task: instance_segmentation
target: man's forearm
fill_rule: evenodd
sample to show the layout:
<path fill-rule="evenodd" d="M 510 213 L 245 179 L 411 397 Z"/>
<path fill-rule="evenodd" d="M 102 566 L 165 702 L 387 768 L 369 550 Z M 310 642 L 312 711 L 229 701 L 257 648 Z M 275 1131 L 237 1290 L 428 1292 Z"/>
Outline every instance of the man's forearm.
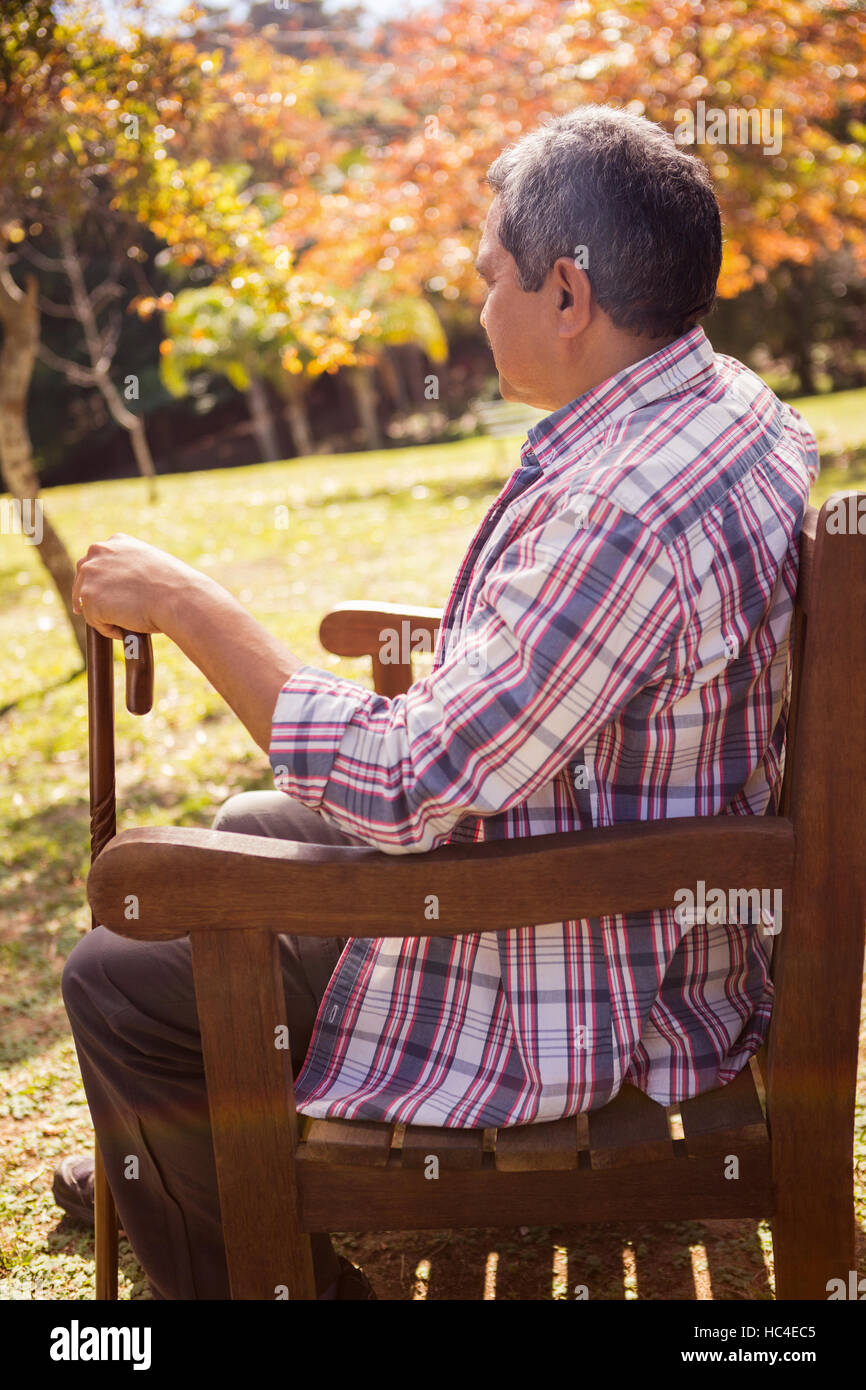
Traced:
<path fill-rule="evenodd" d="M 287 679 L 303 663 L 256 621 L 224 588 L 209 577 L 195 572 L 190 584 L 172 595 L 160 625 L 161 629 L 200 670 L 244 724 L 259 747 L 267 753 L 270 743 L 272 716 L 280 690 Z"/>

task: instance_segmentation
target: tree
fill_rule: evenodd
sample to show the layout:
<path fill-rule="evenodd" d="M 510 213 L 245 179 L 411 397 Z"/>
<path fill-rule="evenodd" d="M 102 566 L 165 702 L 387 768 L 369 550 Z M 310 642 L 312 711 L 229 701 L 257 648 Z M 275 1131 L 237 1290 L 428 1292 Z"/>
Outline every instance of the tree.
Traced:
<path fill-rule="evenodd" d="M 866 160 L 864 156 L 866 13 L 846 1 L 770 0 L 759 8 L 742 0 L 721 0 L 709 7 L 696 0 L 638 0 L 565 6 L 554 0 L 446 0 L 444 4 L 388 24 L 361 58 L 368 72 L 367 91 L 387 86 L 387 115 L 348 167 L 333 163 L 317 171 L 317 186 L 286 200 L 284 223 L 292 245 L 308 245 L 298 263 L 316 269 L 337 256 L 347 284 L 376 264 L 389 272 L 396 289 L 426 291 L 449 302 L 480 302 L 481 289 L 472 272 L 472 256 L 490 199 L 483 173 L 501 150 L 544 118 L 592 101 L 624 106 L 676 132 L 681 112 L 694 111 L 699 100 L 718 108 L 763 108 L 782 117 L 783 149 L 769 156 L 755 141 L 716 144 L 704 137 L 693 146 L 712 171 L 727 231 L 719 294 L 731 298 L 787 263 L 801 266 L 846 248 L 862 268 L 866 262 Z"/>
<path fill-rule="evenodd" d="M 128 432 L 138 469 L 152 480 L 155 471 L 141 418 L 128 408 L 127 401 L 111 377 L 123 319 L 117 301 L 129 296 L 135 265 L 127 254 L 132 242 L 129 217 L 116 207 L 112 179 L 112 144 L 127 137 L 139 115 L 129 108 L 138 102 L 146 113 L 167 85 L 175 88 L 189 78 L 195 51 L 148 40 L 139 33 L 128 49 L 102 36 L 92 15 L 74 8 L 60 21 L 43 0 L 16 0 L 3 14 L 3 149 L 0 170 L 0 211 L 7 227 L 15 229 L 19 258 L 39 273 L 42 308 L 78 324 L 81 338 L 66 358 L 41 345 L 39 357 L 74 383 L 99 389 L 114 420 Z M 108 275 L 95 285 L 87 267 L 93 249 L 111 266 Z M 122 109 L 127 129 L 112 130 L 106 113 Z"/>
<path fill-rule="evenodd" d="M 596 78 L 603 99 L 634 103 L 632 108 L 674 130 L 703 102 L 703 129 L 683 130 L 684 147 L 702 156 L 713 174 L 727 232 L 719 293 L 730 298 L 754 284 L 763 283 L 778 265 L 807 265 L 847 246 L 866 269 L 866 164 L 863 147 L 866 94 L 862 66 L 866 48 L 866 13 L 842 0 L 818 5 L 806 0 L 768 0 L 759 7 L 732 0 L 705 5 L 684 0 L 629 0 L 621 5 L 620 41 L 626 46 L 628 61 L 608 64 Z M 780 147 L 756 138 L 753 119 L 706 120 L 709 111 L 766 112 L 767 126 L 779 131 Z"/>
<path fill-rule="evenodd" d="M 213 142 L 199 130 L 171 155 L 163 148 L 149 149 L 118 171 L 118 204 L 131 212 L 167 245 L 159 260 L 173 273 L 182 277 L 195 264 L 217 277 L 206 289 L 180 291 L 181 311 L 173 316 L 163 348 L 162 376 L 169 389 L 183 394 L 189 371 L 210 365 L 246 391 L 260 447 L 269 453 L 277 446 L 262 381 L 270 381 L 282 395 L 298 453 L 309 453 L 313 447 L 304 398 L 312 378 L 353 362 L 362 324 L 332 288 L 328 271 L 296 270 L 294 256 L 282 232 L 280 188 L 260 176 L 272 170 L 260 157 L 263 130 L 252 141 L 250 130 L 235 126 L 238 152 L 253 146 L 259 153 L 259 168 L 237 159 L 220 163 L 199 152 Z M 225 136 L 222 118 L 226 89 L 219 85 L 210 92 L 206 128 L 220 128 L 217 151 L 222 153 Z M 256 71 L 264 72 L 262 44 L 248 46 Z M 159 301 L 152 295 L 136 301 L 140 312 L 151 314 Z M 322 139 L 319 115 L 306 113 L 299 118 L 302 129 L 310 119 Z M 277 150 L 283 137 L 266 122 L 267 132 Z M 278 60 L 288 72 L 301 67 L 290 58 Z M 230 107 L 235 108 L 234 89 L 229 86 Z"/>
<path fill-rule="evenodd" d="M 344 295 L 356 318 L 364 324 L 357 345 L 360 356 L 360 363 L 345 370 L 369 449 L 380 449 L 384 443 L 379 426 L 375 378 L 376 366 L 382 369 L 389 347 L 414 344 L 421 348 L 433 364 L 443 364 L 448 358 L 447 340 L 441 322 L 430 302 L 419 296 L 392 296 L 386 279 L 371 275 L 355 290 Z"/>
<path fill-rule="evenodd" d="M 166 387 L 176 395 L 186 394 L 190 373 L 201 370 L 220 373 L 247 396 L 253 427 L 264 461 L 280 455 L 265 383 L 270 383 L 285 400 L 297 454 L 310 454 L 314 447 L 305 406 L 305 391 L 311 379 L 325 371 L 332 372 L 357 360 L 354 344 L 361 335 L 363 320 L 305 276 L 294 274 L 283 251 L 264 242 L 258 246 L 259 262 L 243 267 L 236 264 L 229 279 L 220 278 L 207 287 L 183 289 L 170 303 L 141 302 L 139 312 L 148 313 L 163 306 L 168 337 L 161 344 L 161 375 Z"/>
<path fill-rule="evenodd" d="M 40 359 L 75 384 L 98 389 L 116 423 L 128 433 L 139 472 L 148 479 L 150 502 L 156 502 L 155 468 L 142 419 L 127 408 L 123 396 L 111 377 L 122 326 L 122 313 L 113 306 L 108 323 L 100 324 L 100 312 L 125 293 L 122 282 L 126 250 L 133 238 L 116 235 L 112 271 L 92 289 L 87 284 L 85 259 L 78 245 L 89 242 L 88 228 L 95 222 L 93 234 L 97 239 L 105 232 L 105 226 L 91 208 L 75 230 L 69 219 L 61 215 L 56 219 L 56 233 L 60 248 L 60 258 L 54 261 L 31 247 L 27 259 L 46 270 L 63 270 L 69 286 L 70 309 L 52 304 L 49 311 L 73 317 L 81 328 L 88 364 L 61 357 L 43 343 L 39 350 Z M 128 399 L 137 399 L 137 382 L 127 382 Z"/>
<path fill-rule="evenodd" d="M 350 52 L 361 40 L 358 29 L 363 7 L 341 7 L 338 11 L 326 10 L 321 0 L 264 0 L 251 4 L 245 20 L 239 23 L 227 23 L 221 15 L 201 22 L 200 31 L 210 47 L 215 43 L 230 49 L 241 37 L 253 32 L 263 34 L 278 53 L 287 53 L 304 61 L 324 49 L 341 53 Z"/>
<path fill-rule="evenodd" d="M 11 268 L 18 256 L 8 248 L 22 241 L 25 233 L 18 224 L 0 226 L 0 321 L 4 330 L 0 355 L 0 469 L 4 484 L 19 505 L 27 503 L 34 508 L 40 499 L 26 415 L 27 396 L 39 345 L 38 283 L 35 274 L 28 274 L 24 289 L 12 277 Z M 4 138 L 3 151 L 9 152 L 8 134 L 22 90 L 33 70 L 56 70 L 59 55 L 47 39 L 53 22 L 50 0 L 33 0 L 29 3 L 10 5 L 0 17 L 0 133 Z M 84 620 L 72 612 L 73 565 L 69 553 L 41 507 L 39 540 L 33 533 L 39 556 L 58 592 L 81 655 L 85 657 Z M 0 176 L 8 163 L 4 154 Z"/>
<path fill-rule="evenodd" d="M 38 290 L 35 276 L 30 275 L 23 291 L 12 278 L 4 257 L 0 257 L 0 322 L 3 326 L 3 343 L 0 352 L 0 466 L 3 482 L 19 505 L 40 506 L 39 525 L 33 528 L 32 541 L 36 546 L 41 561 L 52 579 L 65 610 L 82 658 L 86 659 L 84 619 L 72 610 L 73 564 L 65 546 L 46 515 L 39 494 L 39 482 L 33 466 L 32 448 L 26 421 L 26 399 L 39 342 Z"/>
<path fill-rule="evenodd" d="M 247 395 L 252 425 L 263 462 L 281 457 L 276 428 L 266 388 L 267 380 L 280 387 L 279 377 L 287 375 L 282 365 L 282 354 L 296 343 L 287 314 L 264 305 L 254 282 L 246 281 L 246 295 L 218 281 L 204 288 L 182 290 L 165 313 L 164 323 L 168 337 L 163 341 L 160 370 L 163 383 L 175 396 L 185 395 L 191 373 L 203 370 L 224 375 L 236 389 Z M 312 452 L 312 440 L 307 426 L 295 430 L 295 443 L 298 454 Z"/>

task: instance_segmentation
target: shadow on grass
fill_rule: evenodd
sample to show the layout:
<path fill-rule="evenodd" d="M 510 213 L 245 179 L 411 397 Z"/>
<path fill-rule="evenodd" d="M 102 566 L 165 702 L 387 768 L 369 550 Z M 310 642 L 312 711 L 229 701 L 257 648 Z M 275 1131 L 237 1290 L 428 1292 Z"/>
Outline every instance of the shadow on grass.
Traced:
<path fill-rule="evenodd" d="M 16 1066 L 38 1055 L 70 1032 L 60 992 L 60 978 L 65 961 L 81 937 L 81 924 L 91 921 L 86 896 L 86 877 L 90 862 L 89 804 L 81 797 L 75 801 L 53 804 L 32 817 L 9 823 L 9 838 L 26 832 L 26 846 L 5 866 L 6 887 L 0 949 L 0 1064 Z M 158 816 L 159 824 L 209 827 L 219 804 L 197 793 L 179 801 L 176 790 L 145 779 L 123 794 L 123 805 L 118 807 L 119 829 L 154 822 L 154 810 L 166 812 Z M 246 775 L 238 767 L 232 793 L 273 787 L 268 774 L 257 770 Z"/>
<path fill-rule="evenodd" d="M 21 695 L 15 700 L 11 701 L 0 707 L 0 718 L 24 705 L 28 701 L 34 699 L 41 699 L 49 694 L 70 684 L 80 677 L 86 675 L 86 667 L 82 666 L 76 668 L 57 681 L 40 689 L 28 691 Z"/>
<path fill-rule="evenodd" d="M 346 1233 L 334 1238 L 339 1252 L 363 1267 L 380 1299 L 387 1300 L 547 1301 L 586 1298 L 590 1301 L 771 1301 L 774 1296 L 759 1223 L 753 1218 L 679 1222 L 609 1223 L 592 1226 L 541 1228 L 500 1228 L 453 1231 Z M 866 1231 L 858 1223 L 856 1266 L 866 1272 Z"/>
<path fill-rule="evenodd" d="M 419 499 L 412 497 L 412 488 L 421 485 L 428 489 L 422 501 L 429 503 L 461 497 L 475 499 L 495 496 L 500 492 L 509 475 L 507 464 L 513 460 L 505 460 L 505 467 L 480 477 L 441 481 L 431 480 L 422 482 L 414 475 L 405 488 L 384 486 L 367 489 L 357 489 L 347 488 L 340 491 L 321 495 L 309 503 L 310 507 L 340 505 L 371 501 L 386 498 L 393 502 L 406 500 L 417 506 Z M 520 462 L 519 456 L 514 456 L 512 471 L 518 467 Z"/>
<path fill-rule="evenodd" d="M 380 1300 L 541 1301 L 587 1299 L 591 1301 L 772 1301 L 774 1296 L 759 1223 L 753 1218 L 676 1222 L 639 1222 L 533 1228 L 498 1227 L 462 1230 L 388 1231 L 334 1234 L 336 1250 L 365 1270 Z M 94 1258 L 93 1232 L 64 1216 L 46 1237 L 45 1250 L 53 1256 L 73 1255 L 86 1261 Z M 119 1271 L 135 1299 L 151 1298 L 148 1282 L 126 1238 L 119 1243 Z M 866 1230 L 857 1223 L 855 1264 L 861 1275 L 866 1271 Z"/>
<path fill-rule="evenodd" d="M 93 1229 L 85 1227 L 79 1222 L 68 1216 L 60 1215 L 56 1226 L 48 1233 L 45 1242 L 45 1249 L 48 1254 L 59 1257 L 73 1255 L 78 1259 L 92 1262 L 94 1266 L 93 1279 L 95 1299 L 95 1239 Z M 127 1239 L 121 1234 L 118 1243 L 118 1271 L 121 1284 L 124 1280 L 131 1285 L 130 1299 L 146 1301 L 152 1299 L 149 1282 L 136 1257 Z"/>

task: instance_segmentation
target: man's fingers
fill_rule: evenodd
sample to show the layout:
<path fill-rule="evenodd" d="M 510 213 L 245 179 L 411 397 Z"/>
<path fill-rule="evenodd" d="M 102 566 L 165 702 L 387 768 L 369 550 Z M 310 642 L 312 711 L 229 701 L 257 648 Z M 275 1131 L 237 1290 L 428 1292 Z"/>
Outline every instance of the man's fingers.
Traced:
<path fill-rule="evenodd" d="M 124 635 L 123 631 L 115 626 L 88 619 L 88 624 L 102 635 L 112 639 L 123 639 Z"/>

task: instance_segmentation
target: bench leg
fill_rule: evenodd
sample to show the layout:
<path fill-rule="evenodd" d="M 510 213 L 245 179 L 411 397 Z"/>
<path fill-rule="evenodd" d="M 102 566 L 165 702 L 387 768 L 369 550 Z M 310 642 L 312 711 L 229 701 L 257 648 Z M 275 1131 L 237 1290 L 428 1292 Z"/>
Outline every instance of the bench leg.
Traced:
<path fill-rule="evenodd" d="M 316 1300 L 310 1236 L 301 1231 L 294 1156 L 298 1133 L 288 1049 L 275 1046 L 275 1030 L 285 1023 L 285 999 L 279 967 L 277 936 L 263 932 L 220 929 L 191 933 L 193 967 L 207 1083 L 226 1255 L 232 1298 L 250 1300 Z"/>
<path fill-rule="evenodd" d="M 805 1112 L 801 1091 L 800 1104 L 772 1107 L 771 1139 L 776 1211 L 772 1223 L 776 1300 L 825 1300 L 841 1286 L 830 1281 L 842 1281 L 846 1290 L 852 1282 L 851 1272 L 855 1270 L 855 1231 L 853 1178 L 853 1139 L 844 1122 L 835 1126 L 826 1124 L 826 1114 L 811 1119 Z"/>

